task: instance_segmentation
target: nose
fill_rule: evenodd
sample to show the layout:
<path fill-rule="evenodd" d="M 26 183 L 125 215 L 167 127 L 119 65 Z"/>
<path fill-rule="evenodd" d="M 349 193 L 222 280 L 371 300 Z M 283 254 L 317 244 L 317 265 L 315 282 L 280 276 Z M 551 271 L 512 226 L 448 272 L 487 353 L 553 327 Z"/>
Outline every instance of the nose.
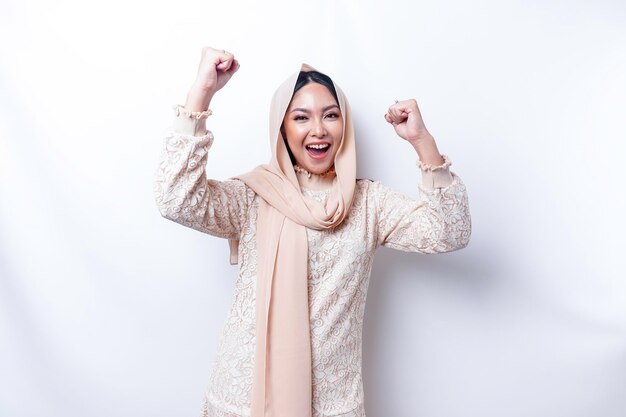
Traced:
<path fill-rule="evenodd" d="M 326 135 L 326 130 L 323 121 L 319 120 L 316 120 L 312 128 L 312 135 L 313 135 L 317 137 L 322 137 Z"/>

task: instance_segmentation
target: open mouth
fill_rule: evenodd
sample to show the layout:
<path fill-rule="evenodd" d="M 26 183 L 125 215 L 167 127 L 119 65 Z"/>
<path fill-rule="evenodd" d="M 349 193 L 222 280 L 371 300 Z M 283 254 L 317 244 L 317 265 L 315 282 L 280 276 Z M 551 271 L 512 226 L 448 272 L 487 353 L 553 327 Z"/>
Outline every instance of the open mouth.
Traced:
<path fill-rule="evenodd" d="M 330 144 L 326 143 L 321 143 L 323 144 L 317 144 L 307 145 L 306 147 L 307 151 L 311 157 L 316 158 L 323 158 L 328 152 L 330 148 Z"/>

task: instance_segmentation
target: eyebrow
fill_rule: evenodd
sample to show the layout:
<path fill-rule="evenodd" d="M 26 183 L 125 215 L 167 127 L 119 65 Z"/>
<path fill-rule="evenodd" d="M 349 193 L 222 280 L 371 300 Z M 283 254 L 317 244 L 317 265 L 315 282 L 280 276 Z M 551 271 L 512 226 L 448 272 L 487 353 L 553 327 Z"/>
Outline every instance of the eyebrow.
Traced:
<path fill-rule="evenodd" d="M 322 112 L 324 112 L 334 107 L 339 108 L 338 105 L 334 104 L 327 106 L 322 109 Z M 309 111 L 308 109 L 300 108 L 296 108 L 291 111 L 292 112 L 299 111 L 307 113 L 309 113 Z"/>

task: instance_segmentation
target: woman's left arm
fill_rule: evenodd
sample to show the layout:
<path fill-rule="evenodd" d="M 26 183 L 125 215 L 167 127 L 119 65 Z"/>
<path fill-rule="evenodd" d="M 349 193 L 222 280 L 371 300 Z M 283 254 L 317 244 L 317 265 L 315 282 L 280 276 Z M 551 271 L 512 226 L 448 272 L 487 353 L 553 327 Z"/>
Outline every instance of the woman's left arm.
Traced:
<path fill-rule="evenodd" d="M 449 252 L 461 249 L 468 245 L 471 233 L 471 219 L 466 188 L 460 177 L 450 171 L 451 160 L 446 156 L 442 156 L 443 164 L 435 166 L 418 162 L 422 172 L 422 183 L 418 186 L 421 199 L 414 199 L 393 190 L 379 182 L 375 182 L 373 190 L 377 209 L 377 245 L 404 251 L 428 254 Z"/>
<path fill-rule="evenodd" d="M 394 128 L 399 136 L 409 142 L 418 154 L 418 165 L 422 173 L 422 183 L 419 187 L 421 200 L 417 201 L 394 191 L 379 183 L 376 195 L 378 211 L 378 244 L 384 246 L 405 251 L 419 252 L 428 254 L 455 251 L 468 245 L 471 232 L 471 221 L 467 191 L 459 176 L 450 171 L 451 162 L 448 157 L 440 154 L 434 139 L 425 126 L 415 99 L 400 101 L 391 106 L 385 118 Z"/>

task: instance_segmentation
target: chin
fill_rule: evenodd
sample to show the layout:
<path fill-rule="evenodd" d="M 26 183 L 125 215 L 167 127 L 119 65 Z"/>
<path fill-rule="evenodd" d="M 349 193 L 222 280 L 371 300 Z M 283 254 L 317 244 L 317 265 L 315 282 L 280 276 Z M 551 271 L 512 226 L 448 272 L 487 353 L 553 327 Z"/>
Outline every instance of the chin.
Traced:
<path fill-rule="evenodd" d="M 298 163 L 298 165 L 299 165 L 309 172 L 313 174 L 322 174 L 326 172 L 335 165 L 333 163 L 323 165 L 313 164 L 315 165 L 310 164 L 306 164 Z"/>

